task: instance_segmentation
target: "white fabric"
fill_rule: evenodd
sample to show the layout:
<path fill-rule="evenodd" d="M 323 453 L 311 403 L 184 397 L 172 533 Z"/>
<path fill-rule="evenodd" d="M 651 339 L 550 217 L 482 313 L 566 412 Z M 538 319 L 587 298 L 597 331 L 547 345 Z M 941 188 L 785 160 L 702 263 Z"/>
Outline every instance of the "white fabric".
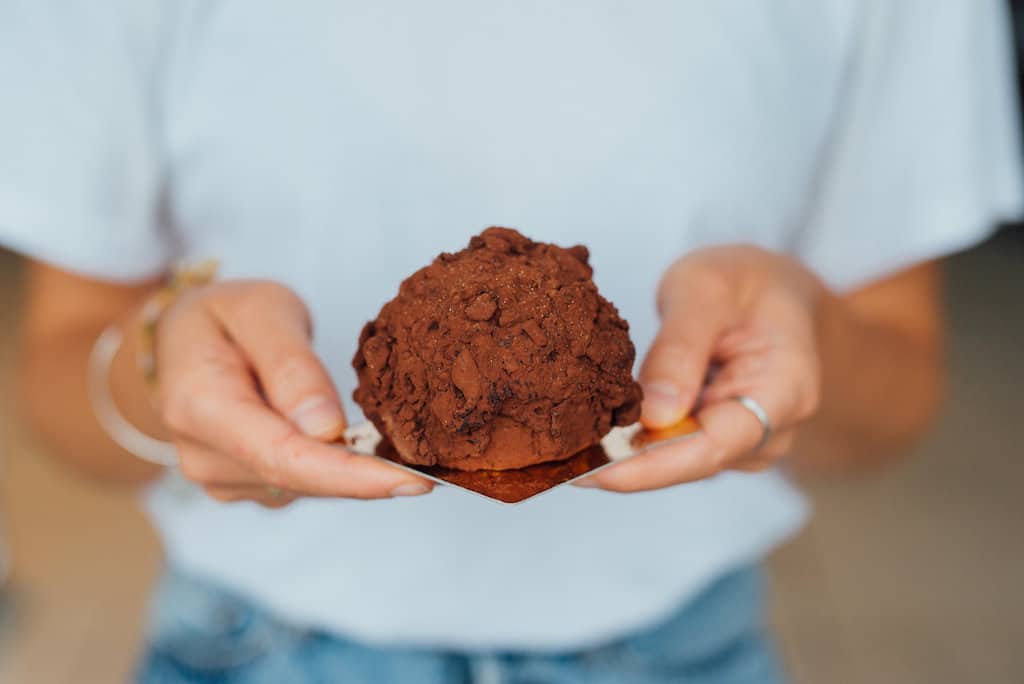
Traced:
<path fill-rule="evenodd" d="M 228 275 L 280 278 L 308 300 L 316 317 L 318 347 L 346 398 L 354 387 L 350 360 L 358 331 L 411 271 L 490 224 L 517 226 L 536 239 L 589 245 L 601 289 L 629 319 L 641 352 L 654 335 L 653 291 L 659 275 L 674 258 L 700 245 L 743 240 L 796 254 L 842 290 L 981 239 L 997 219 L 1021 212 L 1021 183 L 1003 11 L 998 0 L 795 0 L 770 3 L 590 0 L 557 2 L 258 0 L 2 0 L 0 9 L 0 241 L 74 270 L 117 280 L 153 275 L 175 256 L 218 256 Z M 376 502 L 304 501 L 277 513 L 246 505 L 225 506 L 169 486 L 155 488 L 146 499 L 173 562 L 244 591 L 294 621 L 367 640 L 438 645 L 561 648 L 592 643 L 654 620 L 728 569 L 755 559 L 796 530 L 806 515 L 804 500 L 777 474 L 732 474 L 660 492 L 625 496 L 563 488 L 519 507 L 502 507 L 446 488 L 419 499 Z"/>

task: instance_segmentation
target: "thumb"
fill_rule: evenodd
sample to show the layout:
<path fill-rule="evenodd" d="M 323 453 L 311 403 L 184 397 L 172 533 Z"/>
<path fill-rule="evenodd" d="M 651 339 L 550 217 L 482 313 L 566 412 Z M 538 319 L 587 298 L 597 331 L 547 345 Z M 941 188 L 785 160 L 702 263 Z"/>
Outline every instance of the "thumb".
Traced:
<path fill-rule="evenodd" d="M 640 369 L 639 378 L 644 394 L 641 419 L 646 427 L 654 429 L 666 428 L 682 420 L 692 409 L 702 388 L 713 355 L 715 344 L 725 329 L 727 318 L 726 298 L 718 296 L 681 275 L 673 278 L 671 273 L 663 283 L 659 295 L 660 329 Z"/>
<path fill-rule="evenodd" d="M 268 404 L 288 419 L 305 435 L 324 441 L 333 441 L 342 435 L 346 424 L 339 396 L 325 368 L 313 350 L 311 342 L 311 326 L 307 308 L 297 295 L 284 286 L 266 282 L 237 283 L 238 290 L 216 308 L 227 333 L 243 352 L 253 369 Z"/>

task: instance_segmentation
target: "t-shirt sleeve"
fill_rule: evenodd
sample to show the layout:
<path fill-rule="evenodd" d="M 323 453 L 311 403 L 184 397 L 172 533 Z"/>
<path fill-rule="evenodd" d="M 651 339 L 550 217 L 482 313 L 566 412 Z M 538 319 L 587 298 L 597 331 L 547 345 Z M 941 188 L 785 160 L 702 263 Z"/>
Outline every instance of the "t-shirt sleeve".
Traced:
<path fill-rule="evenodd" d="M 156 88 L 164 33 L 159 0 L 6 0 L 0 4 L 0 245 L 67 269 L 103 279 L 137 279 L 162 271 L 170 258 L 171 242 L 159 219 L 162 178 L 159 146 Z"/>
<path fill-rule="evenodd" d="M 825 152 L 813 199 L 795 239 L 795 252 L 839 291 L 850 289 L 908 266 L 963 249 L 985 238 L 1000 221 L 1020 217 L 1024 203 L 1010 20 L 1001 0 L 867 0 L 857 4 L 860 23 L 854 30 L 845 86 L 837 106 L 834 133 Z"/>

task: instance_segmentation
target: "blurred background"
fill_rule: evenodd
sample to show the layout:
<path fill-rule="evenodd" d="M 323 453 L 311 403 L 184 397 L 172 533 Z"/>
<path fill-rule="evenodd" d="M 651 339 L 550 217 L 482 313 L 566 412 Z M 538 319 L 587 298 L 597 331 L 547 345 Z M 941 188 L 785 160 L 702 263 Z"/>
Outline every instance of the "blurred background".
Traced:
<path fill-rule="evenodd" d="M 849 479 L 808 479 L 803 482 L 817 510 L 810 527 L 771 558 L 772 614 L 783 653 L 796 684 L 1019 684 L 1024 681 L 1024 298 L 1024 228 L 1009 225 L 986 244 L 947 260 L 951 381 L 948 406 L 936 430 L 911 458 L 883 473 Z M 0 528 L 14 568 L 0 592 L 0 684 L 102 684 L 126 680 L 138 647 L 146 594 L 160 567 L 160 544 L 130 495 L 83 481 L 51 461 L 13 424 L 9 380 L 18 317 L 19 263 L 11 254 L 0 253 Z"/>

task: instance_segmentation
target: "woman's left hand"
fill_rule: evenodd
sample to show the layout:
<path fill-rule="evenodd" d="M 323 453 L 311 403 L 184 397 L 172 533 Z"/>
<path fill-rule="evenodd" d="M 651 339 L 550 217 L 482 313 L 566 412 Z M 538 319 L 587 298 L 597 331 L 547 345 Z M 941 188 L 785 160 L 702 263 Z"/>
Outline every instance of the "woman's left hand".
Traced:
<path fill-rule="evenodd" d="M 657 297 L 662 326 L 638 374 L 645 393 L 642 420 L 647 428 L 666 428 L 693 413 L 704 429 L 693 438 L 651 450 L 585 479 L 581 484 L 622 492 L 650 490 L 706 478 L 726 469 L 753 471 L 768 468 L 791 450 L 796 430 L 815 414 L 819 404 L 821 372 L 816 339 L 817 317 L 832 295 L 818 278 L 800 263 L 789 257 L 746 245 L 698 250 L 676 261 L 663 278 Z M 765 431 L 758 417 L 735 398 L 748 396 L 763 408 L 771 424 L 771 433 L 762 444 Z M 704 381 L 713 366 L 709 384 Z"/>

